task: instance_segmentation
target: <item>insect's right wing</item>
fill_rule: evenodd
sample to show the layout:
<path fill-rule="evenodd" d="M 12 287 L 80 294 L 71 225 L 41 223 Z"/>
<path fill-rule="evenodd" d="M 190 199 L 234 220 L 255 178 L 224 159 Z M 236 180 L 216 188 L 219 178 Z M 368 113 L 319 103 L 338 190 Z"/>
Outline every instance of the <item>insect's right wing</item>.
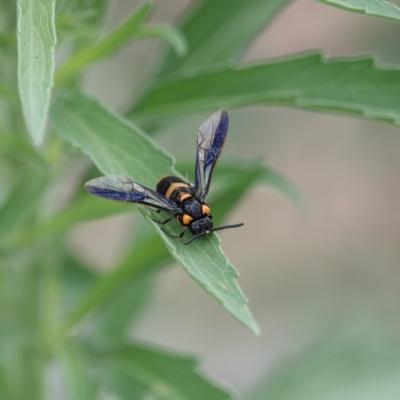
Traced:
<path fill-rule="evenodd" d="M 224 146 L 228 129 L 229 120 L 227 112 L 224 110 L 219 110 L 202 123 L 199 129 L 197 140 L 197 152 L 195 178 L 195 194 L 200 200 L 204 200 L 208 193 L 211 181 L 212 174 L 216 164 Z"/>
<path fill-rule="evenodd" d="M 115 201 L 133 203 L 144 205 L 154 209 L 161 210 L 173 213 L 179 212 L 180 208 L 172 201 L 164 196 L 121 175 L 106 175 L 101 177 L 90 180 L 85 185 L 85 189 L 91 193 L 97 196 Z"/>

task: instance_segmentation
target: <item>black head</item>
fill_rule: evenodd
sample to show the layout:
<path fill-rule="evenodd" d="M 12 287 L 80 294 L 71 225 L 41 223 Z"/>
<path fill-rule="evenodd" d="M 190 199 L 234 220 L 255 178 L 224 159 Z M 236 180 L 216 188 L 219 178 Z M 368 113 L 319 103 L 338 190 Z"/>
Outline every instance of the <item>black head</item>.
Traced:
<path fill-rule="evenodd" d="M 213 224 L 211 218 L 213 217 L 209 215 L 208 216 L 192 222 L 189 228 L 192 234 L 195 235 L 199 235 L 204 234 L 202 235 L 208 234 L 213 228 Z"/>
<path fill-rule="evenodd" d="M 212 218 L 212 214 L 202 219 L 192 222 L 190 227 L 190 231 L 195 235 L 189 240 L 183 244 L 188 244 L 199 238 L 208 234 L 219 230 L 235 228 L 245 225 L 243 223 L 228 225 L 216 228 L 213 228 L 213 224 L 211 220 Z"/>

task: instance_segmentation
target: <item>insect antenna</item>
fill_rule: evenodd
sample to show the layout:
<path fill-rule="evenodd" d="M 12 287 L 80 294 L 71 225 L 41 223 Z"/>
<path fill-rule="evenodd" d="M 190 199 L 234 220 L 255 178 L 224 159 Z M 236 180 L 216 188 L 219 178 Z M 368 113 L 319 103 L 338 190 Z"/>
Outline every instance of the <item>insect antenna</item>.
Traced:
<path fill-rule="evenodd" d="M 213 232 L 215 231 L 227 229 L 240 227 L 244 225 L 244 223 L 240 223 L 236 224 L 228 225 L 225 226 L 214 228 L 209 232 Z"/>
<path fill-rule="evenodd" d="M 208 232 L 207 233 L 209 233 L 220 230 L 234 228 L 240 227 L 244 225 L 244 223 L 240 223 L 236 224 L 228 225 L 224 226 L 215 228 Z M 189 244 L 198 238 L 199 238 L 206 235 L 206 231 L 201 233 L 193 237 L 189 240 L 184 243 L 185 245 Z"/>

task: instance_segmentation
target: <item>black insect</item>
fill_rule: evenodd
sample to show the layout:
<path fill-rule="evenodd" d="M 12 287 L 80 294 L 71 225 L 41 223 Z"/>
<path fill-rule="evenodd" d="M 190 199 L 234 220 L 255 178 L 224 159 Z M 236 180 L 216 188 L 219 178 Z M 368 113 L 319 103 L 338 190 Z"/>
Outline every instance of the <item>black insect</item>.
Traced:
<path fill-rule="evenodd" d="M 185 228 L 179 236 L 172 235 L 165 231 L 170 237 L 181 238 L 188 229 L 194 236 L 184 243 L 189 244 L 198 238 L 218 230 L 240 227 L 243 223 L 228 225 L 216 228 L 213 227 L 211 211 L 209 205 L 205 200 L 209 190 L 212 174 L 215 166 L 222 151 L 227 135 L 229 121 L 227 111 L 219 110 L 201 124 L 197 139 L 197 152 L 195 178 L 194 186 L 177 177 L 171 176 L 162 177 L 157 184 L 156 192 L 129 179 L 120 175 L 108 175 L 91 180 L 85 184 L 85 189 L 97 196 L 117 201 L 140 204 L 159 211 L 165 211 L 174 215 L 163 222 L 152 219 L 159 224 L 166 224 L 175 217 Z"/>

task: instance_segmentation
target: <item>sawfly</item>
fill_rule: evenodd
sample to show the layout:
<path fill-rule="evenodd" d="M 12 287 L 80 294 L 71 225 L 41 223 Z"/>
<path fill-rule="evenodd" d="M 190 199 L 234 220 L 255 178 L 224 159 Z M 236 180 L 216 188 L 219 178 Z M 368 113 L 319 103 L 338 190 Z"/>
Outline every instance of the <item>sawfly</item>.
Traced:
<path fill-rule="evenodd" d="M 217 162 L 222 152 L 227 136 L 229 120 L 226 110 L 219 110 L 203 122 L 200 127 L 197 138 L 197 152 L 195 172 L 195 185 L 191 184 L 178 177 L 168 175 L 161 178 L 158 182 L 155 191 L 121 175 L 107 175 L 88 181 L 85 185 L 85 189 L 96 196 L 116 201 L 143 205 L 157 211 L 164 211 L 173 215 L 162 222 L 152 218 L 156 222 L 163 225 L 176 218 L 184 228 L 180 235 L 172 235 L 163 229 L 166 234 L 175 238 L 182 238 L 188 229 L 194 235 L 183 244 L 188 244 L 201 237 L 218 230 L 241 227 L 243 223 L 221 226 L 214 229 L 213 225 L 210 204 L 205 200 L 209 191 L 212 175 Z"/>

